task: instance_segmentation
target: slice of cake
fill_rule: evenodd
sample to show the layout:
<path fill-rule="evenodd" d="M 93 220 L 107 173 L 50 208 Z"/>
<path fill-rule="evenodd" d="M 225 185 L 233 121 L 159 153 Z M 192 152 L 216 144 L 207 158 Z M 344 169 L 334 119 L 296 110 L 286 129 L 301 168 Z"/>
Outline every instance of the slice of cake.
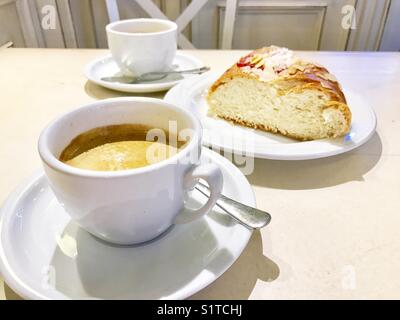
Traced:
<path fill-rule="evenodd" d="M 241 59 L 229 69 L 213 84 L 208 93 L 209 114 L 218 117 L 246 126 L 285 135 L 300 140 L 310 140 L 342 136 L 350 131 L 351 113 L 341 88 L 335 77 L 324 67 L 310 62 L 304 61 L 296 57 L 293 52 L 285 48 L 272 46 L 256 50 Z"/>

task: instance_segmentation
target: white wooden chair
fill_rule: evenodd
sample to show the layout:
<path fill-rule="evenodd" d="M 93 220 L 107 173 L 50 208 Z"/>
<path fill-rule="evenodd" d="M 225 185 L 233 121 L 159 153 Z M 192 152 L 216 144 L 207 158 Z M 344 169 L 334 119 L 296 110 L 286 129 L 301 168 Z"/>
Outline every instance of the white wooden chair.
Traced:
<path fill-rule="evenodd" d="M 178 45 L 183 49 L 196 49 L 194 45 L 181 33 L 209 0 L 193 0 L 175 21 L 178 26 Z M 239 0 L 226 0 L 226 6 L 224 23 L 221 44 L 221 49 L 231 49 L 237 8 Z M 151 18 L 168 19 L 164 13 L 159 9 L 153 1 L 149 0 L 132 0 L 139 4 L 140 6 Z M 107 9 L 110 22 L 121 20 L 119 14 L 117 0 L 105 0 L 106 2 Z"/>
<path fill-rule="evenodd" d="M 13 47 L 13 42 L 9 41 L 5 41 L 7 42 L 0 44 L 0 49 L 8 48 Z"/>

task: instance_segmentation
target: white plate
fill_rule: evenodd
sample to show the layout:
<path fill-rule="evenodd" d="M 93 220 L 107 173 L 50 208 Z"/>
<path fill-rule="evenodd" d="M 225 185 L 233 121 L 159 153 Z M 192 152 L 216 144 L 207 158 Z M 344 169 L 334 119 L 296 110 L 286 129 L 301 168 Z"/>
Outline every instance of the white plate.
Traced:
<path fill-rule="evenodd" d="M 126 247 L 110 245 L 92 236 L 72 222 L 69 217 L 55 199 L 44 175 L 41 172 L 25 183 L 9 197 L 2 210 L 0 218 L 0 270 L 8 285 L 21 296 L 28 299 L 182 299 L 194 294 L 214 281 L 233 264 L 247 244 L 252 232 L 217 209 L 205 217 L 189 224 L 174 226 L 158 238 L 146 244 Z M 224 179 L 224 194 L 249 205 L 255 206 L 255 198 L 249 183 L 239 170 L 226 159 L 208 149 L 203 149 L 202 162 L 212 161 L 222 168 Z M 201 202 L 205 201 L 205 197 L 194 191 L 191 196 L 191 201 Z"/>
<path fill-rule="evenodd" d="M 101 57 L 89 63 L 84 70 L 85 76 L 91 81 L 103 87 L 118 91 L 133 93 L 157 92 L 169 89 L 181 81 L 189 78 L 198 77 L 198 75 L 170 75 L 163 79 L 146 83 L 132 84 L 115 83 L 101 80 L 102 77 L 111 76 L 116 76 L 122 74 L 119 68 L 110 54 L 104 57 Z M 179 70 L 198 68 L 204 66 L 201 61 L 190 55 L 178 52 L 173 61 L 173 65 L 174 69 Z"/>
<path fill-rule="evenodd" d="M 318 140 L 303 142 L 288 138 L 281 135 L 261 131 L 233 124 L 229 122 L 207 116 L 208 105 L 205 98 L 207 90 L 219 76 L 215 74 L 205 74 L 199 78 L 185 80 L 170 90 L 164 98 L 167 102 L 178 105 L 195 113 L 201 120 L 204 130 L 203 138 L 204 144 L 219 150 L 242 154 L 253 155 L 259 158 L 282 160 L 301 160 L 321 158 L 344 153 L 362 145 L 372 137 L 376 127 L 376 115 L 365 98 L 352 92 L 344 91 L 353 116 L 351 127 L 351 132 L 343 138 Z"/>

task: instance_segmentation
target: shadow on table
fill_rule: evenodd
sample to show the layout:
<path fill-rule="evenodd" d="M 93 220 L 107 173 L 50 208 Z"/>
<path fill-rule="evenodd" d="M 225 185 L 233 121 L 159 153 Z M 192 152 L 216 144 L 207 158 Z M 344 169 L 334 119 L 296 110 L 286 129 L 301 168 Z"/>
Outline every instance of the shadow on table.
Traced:
<path fill-rule="evenodd" d="M 205 219 L 200 219 L 189 225 L 171 228 L 157 239 L 142 244 L 131 246 L 120 246 L 110 244 L 96 238 L 73 223 L 69 223 L 62 235 L 62 239 L 75 239 L 76 252 L 71 256 L 69 250 L 65 252 L 59 244 L 53 256 L 51 264 L 57 273 L 55 287 L 61 292 L 73 298 L 85 298 L 94 297 L 102 299 L 158 299 L 171 296 L 194 281 L 202 272 L 214 274 L 218 273 L 222 266 L 229 264 L 233 258 L 232 254 L 228 249 L 221 247 L 209 222 Z M 223 275 L 217 283 L 222 283 L 215 292 L 214 285 L 203 291 L 207 298 L 247 298 L 251 293 L 258 279 L 271 282 L 279 276 L 279 269 L 275 263 L 263 256 L 262 241 L 260 233 L 255 231 L 249 244 L 233 267 L 227 271 L 228 275 Z M 218 228 L 231 228 L 225 219 L 226 215 L 221 215 L 216 211 L 208 217 L 221 224 Z"/>
<path fill-rule="evenodd" d="M 254 167 L 255 169 L 253 173 L 247 177 L 249 181 L 252 185 L 278 189 L 298 190 L 301 189 L 314 189 L 328 187 L 345 183 L 351 181 L 364 181 L 363 176 L 373 168 L 378 163 L 382 153 L 382 143 L 378 133 L 375 133 L 373 137 L 364 145 L 351 152 L 326 158 L 313 160 L 295 161 L 279 161 L 273 160 L 255 159 Z"/>
<path fill-rule="evenodd" d="M 7 300 L 24 300 L 19 296 L 5 283 L 4 284 L 4 290 L 5 296 Z"/>
<path fill-rule="evenodd" d="M 163 98 L 166 92 L 164 91 L 152 93 L 129 93 L 116 91 L 102 87 L 89 81 L 87 81 L 84 88 L 85 88 L 86 93 L 91 97 L 97 99 L 105 99 L 110 98 L 121 97 L 138 96 Z"/>
<path fill-rule="evenodd" d="M 220 245 L 214 233 L 217 229 L 211 228 L 211 222 L 220 224 L 219 228 L 229 228 L 233 220 L 215 210 L 209 216 L 211 220 L 199 219 L 189 225 L 171 228 L 156 239 L 146 243 L 132 246 L 123 246 L 113 245 L 98 239 L 82 229 L 74 222 L 70 222 L 64 230 L 52 259 L 51 264 L 57 275 L 55 283 L 57 290 L 73 298 L 85 299 L 92 297 L 103 299 L 155 299 L 169 296 L 194 280 L 205 268 L 208 273 L 216 274 L 223 266 L 228 264 L 233 259 L 231 252 Z M 237 261 L 214 283 L 190 298 L 199 299 L 245 299 L 250 296 L 258 280 L 269 282 L 277 279 L 280 273 L 279 268 L 275 262 L 263 255 L 263 242 L 260 231 L 255 231 L 245 249 Z M 6 299 L 18 300 L 18 297 L 9 287 L 5 286 Z"/>
<path fill-rule="evenodd" d="M 248 299 L 252 292 L 258 280 L 266 282 L 271 282 L 277 279 L 280 273 L 280 270 L 277 264 L 263 254 L 263 248 L 261 235 L 260 231 L 255 231 L 252 236 L 247 246 L 239 258 L 223 275 L 210 285 L 196 294 L 190 297 L 189 299 L 221 299 L 225 300 L 232 299 Z"/>
<path fill-rule="evenodd" d="M 259 231 L 255 231 L 252 236 L 247 246 L 239 258 L 223 275 L 210 285 L 204 289 L 189 298 L 190 299 L 248 299 L 252 292 L 258 280 L 269 282 L 276 280 L 279 276 L 280 270 L 277 264 L 267 257 L 263 255 L 263 248 L 261 234 Z M 22 299 L 5 284 L 4 285 L 5 295 L 8 300 L 20 300 Z M 81 231 L 80 236 L 90 237 L 91 241 L 96 239 L 90 236 L 86 233 Z M 96 268 L 103 266 L 98 260 L 98 263 Z M 108 260 L 107 265 L 113 261 Z M 101 244 L 105 244 L 101 241 L 97 240 Z"/>
<path fill-rule="evenodd" d="M 218 243 L 208 224 L 202 219 L 191 224 L 190 228 L 183 226 L 179 228 L 173 227 L 156 239 L 142 244 L 127 246 L 114 245 L 98 239 L 71 222 L 64 231 L 63 236 L 75 239 L 77 255 L 71 259 L 59 246 L 55 252 L 51 263 L 57 272 L 56 285 L 57 290 L 70 297 L 81 299 L 94 297 L 100 299 L 160 299 L 172 295 L 194 279 L 204 268 L 204 259 L 218 247 Z M 223 263 L 225 259 L 229 261 L 233 258 L 228 250 L 221 249 L 215 255 L 219 263 Z M 211 264 L 209 272 L 216 272 Z"/>

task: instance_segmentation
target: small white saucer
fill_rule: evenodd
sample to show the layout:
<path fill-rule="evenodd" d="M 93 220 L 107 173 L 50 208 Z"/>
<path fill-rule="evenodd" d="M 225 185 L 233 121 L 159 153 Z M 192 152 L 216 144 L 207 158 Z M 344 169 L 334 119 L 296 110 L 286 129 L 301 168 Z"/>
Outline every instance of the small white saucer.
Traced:
<path fill-rule="evenodd" d="M 133 246 L 115 246 L 101 241 L 77 226 L 58 203 L 50 189 L 45 175 L 42 171 L 21 185 L 7 200 L 0 214 L 0 270 L 6 282 L 18 294 L 27 299 L 181 299 L 191 296 L 214 281 L 233 264 L 247 244 L 252 232 L 217 209 L 205 217 L 187 225 L 175 225 L 157 239 L 144 244 Z M 222 168 L 224 179 L 224 194 L 249 205 L 255 206 L 255 199 L 250 185 L 239 169 L 226 159 L 210 150 L 203 148 L 202 162 L 212 161 Z M 197 192 L 192 192 L 189 202 L 205 202 L 205 197 Z"/>
<path fill-rule="evenodd" d="M 170 75 L 160 80 L 145 83 L 131 84 L 125 84 L 100 80 L 102 77 L 111 76 L 116 76 L 121 75 L 121 71 L 110 54 L 108 55 L 97 59 L 89 63 L 84 70 L 85 76 L 91 81 L 106 88 L 118 91 L 133 93 L 157 92 L 169 89 L 181 81 L 192 77 L 196 77 L 198 75 Z M 202 62 L 196 58 L 190 55 L 178 52 L 173 61 L 173 68 L 177 70 L 193 69 L 204 66 Z"/>

